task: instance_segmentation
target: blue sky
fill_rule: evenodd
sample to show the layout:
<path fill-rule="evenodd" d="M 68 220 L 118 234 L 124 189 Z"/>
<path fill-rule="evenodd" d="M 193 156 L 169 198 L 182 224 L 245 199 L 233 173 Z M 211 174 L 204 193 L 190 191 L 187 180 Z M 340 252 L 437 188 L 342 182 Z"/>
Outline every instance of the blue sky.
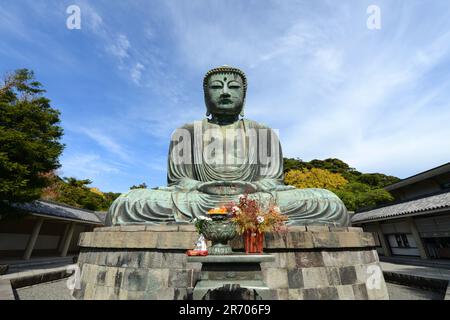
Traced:
<path fill-rule="evenodd" d="M 363 172 L 382 172 L 403 178 L 450 161 L 450 1 L 424 1 L 406 0 L 377 1 L 303 1 L 233 0 L 97 1 L 0 0 L 0 74 L 19 68 L 31 68 L 45 87 L 54 107 L 60 110 L 66 148 L 61 158 L 60 175 L 93 179 L 93 185 L 105 191 L 125 192 L 131 185 L 145 182 L 150 186 L 165 185 L 168 144 L 171 132 L 180 125 L 205 117 L 201 78 L 212 67 L 227 64 L 241 68 L 247 73 L 249 84 L 245 116 L 279 129 L 285 156 L 307 160 L 337 157 Z M 66 28 L 67 7 L 74 4 L 81 8 L 81 30 L 70 30 Z M 381 30 L 367 29 L 367 7 L 373 4 L 381 8 Z"/>

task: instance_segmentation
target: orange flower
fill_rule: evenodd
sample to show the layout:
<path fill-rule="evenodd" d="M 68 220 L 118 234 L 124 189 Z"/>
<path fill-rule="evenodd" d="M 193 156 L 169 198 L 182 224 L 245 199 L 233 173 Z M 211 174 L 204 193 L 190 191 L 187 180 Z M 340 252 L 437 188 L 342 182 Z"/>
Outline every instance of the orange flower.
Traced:
<path fill-rule="evenodd" d="M 227 208 L 223 206 L 224 207 L 210 209 L 208 212 L 208 214 L 213 215 L 213 214 L 218 215 L 226 215 L 227 213 Z"/>

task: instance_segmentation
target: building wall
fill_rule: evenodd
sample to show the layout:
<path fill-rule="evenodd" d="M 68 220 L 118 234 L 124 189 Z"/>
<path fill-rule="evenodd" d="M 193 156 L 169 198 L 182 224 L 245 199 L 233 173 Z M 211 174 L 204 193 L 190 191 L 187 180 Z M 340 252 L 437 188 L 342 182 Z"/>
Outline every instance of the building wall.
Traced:
<path fill-rule="evenodd" d="M 431 258 L 450 258 L 450 211 L 439 215 L 428 217 L 416 218 L 415 221 L 420 235 L 424 242 L 424 244 L 427 249 L 428 253 Z"/>
<path fill-rule="evenodd" d="M 446 237 L 450 237 L 450 212 L 445 214 L 428 217 L 417 218 L 415 219 L 418 230 L 422 238 Z"/>
<path fill-rule="evenodd" d="M 399 189 L 390 191 L 396 200 L 400 201 L 404 201 L 422 196 L 431 194 L 437 192 L 441 190 L 441 186 L 437 181 L 429 179 L 430 180 L 425 180 L 414 184 L 403 187 Z"/>
<path fill-rule="evenodd" d="M 5 258 L 22 257 L 24 253 L 33 230 L 38 218 L 34 216 L 28 216 L 24 218 L 15 220 L 3 221 L 0 224 L 0 258 Z M 48 218 L 46 218 L 43 223 L 33 251 L 32 256 L 55 256 L 60 255 L 59 249 L 60 245 L 63 240 L 64 234 L 66 227 L 70 222 Z M 75 227 L 68 253 L 78 253 L 79 249 L 78 242 L 81 233 L 92 230 L 95 226 L 80 224 L 78 223 Z"/>
<path fill-rule="evenodd" d="M 404 256 L 414 256 L 419 257 L 420 253 L 412 234 L 408 233 L 404 234 L 386 234 L 391 251 L 393 255 Z"/>
<path fill-rule="evenodd" d="M 414 224 L 415 224 L 421 240 L 429 258 L 434 259 L 450 259 L 450 209 L 449 211 L 433 215 L 413 217 Z M 420 257 L 419 245 L 417 244 L 412 232 L 411 226 L 407 219 L 392 219 L 379 222 L 383 237 L 387 240 L 390 252 L 395 256 L 403 256 Z M 361 225 L 365 232 L 370 232 L 375 233 L 373 238 L 377 239 L 377 252 L 381 255 L 385 255 L 379 242 L 378 231 L 378 227 L 376 222 L 370 222 Z"/>
<path fill-rule="evenodd" d="M 385 238 L 386 238 L 389 244 L 391 251 L 392 255 L 407 256 L 420 256 L 420 253 L 414 240 L 409 223 L 405 220 L 389 220 L 381 223 L 381 229 Z"/>

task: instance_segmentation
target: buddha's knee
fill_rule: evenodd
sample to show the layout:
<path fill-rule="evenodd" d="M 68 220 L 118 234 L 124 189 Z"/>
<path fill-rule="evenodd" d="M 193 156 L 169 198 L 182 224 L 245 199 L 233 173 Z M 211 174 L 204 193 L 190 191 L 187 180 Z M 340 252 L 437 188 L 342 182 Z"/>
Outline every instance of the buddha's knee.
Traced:
<path fill-rule="evenodd" d="M 340 202 L 341 201 L 334 193 L 330 191 L 325 189 L 311 188 L 304 189 L 296 189 L 281 191 L 277 192 L 277 198 L 280 200 L 296 201 L 301 200 L 308 200 L 319 199 L 322 201 L 336 201 Z"/>
<path fill-rule="evenodd" d="M 171 195 L 171 192 L 165 190 L 143 189 L 133 189 L 135 190 L 131 190 L 128 192 L 123 194 L 115 200 L 124 201 L 150 200 L 153 201 L 160 199 L 161 200 L 166 200 L 170 199 Z"/>

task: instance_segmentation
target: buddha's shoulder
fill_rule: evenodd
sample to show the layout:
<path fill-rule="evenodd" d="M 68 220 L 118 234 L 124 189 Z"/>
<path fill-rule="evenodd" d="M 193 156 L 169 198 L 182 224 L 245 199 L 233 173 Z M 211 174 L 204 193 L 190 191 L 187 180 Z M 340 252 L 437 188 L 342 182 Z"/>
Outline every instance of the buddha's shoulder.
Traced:
<path fill-rule="evenodd" d="M 200 121 L 195 121 L 190 123 L 186 123 L 176 129 L 177 130 L 187 130 L 191 131 L 197 126 L 202 125 L 202 120 L 198 120 Z"/>
<path fill-rule="evenodd" d="M 245 119 L 241 120 L 244 121 L 245 125 L 248 127 L 262 129 L 271 129 L 271 128 L 263 123 L 259 122 L 249 119 Z"/>
<path fill-rule="evenodd" d="M 202 127 L 206 125 L 207 127 L 208 123 L 209 123 L 207 119 L 203 119 L 205 120 L 200 120 L 189 123 L 187 123 L 176 129 L 179 130 L 187 130 L 192 131 L 196 127 Z M 271 129 L 270 127 L 262 123 L 249 119 L 240 119 L 242 120 L 238 120 L 243 123 L 246 127 L 250 128 L 267 129 Z"/>

